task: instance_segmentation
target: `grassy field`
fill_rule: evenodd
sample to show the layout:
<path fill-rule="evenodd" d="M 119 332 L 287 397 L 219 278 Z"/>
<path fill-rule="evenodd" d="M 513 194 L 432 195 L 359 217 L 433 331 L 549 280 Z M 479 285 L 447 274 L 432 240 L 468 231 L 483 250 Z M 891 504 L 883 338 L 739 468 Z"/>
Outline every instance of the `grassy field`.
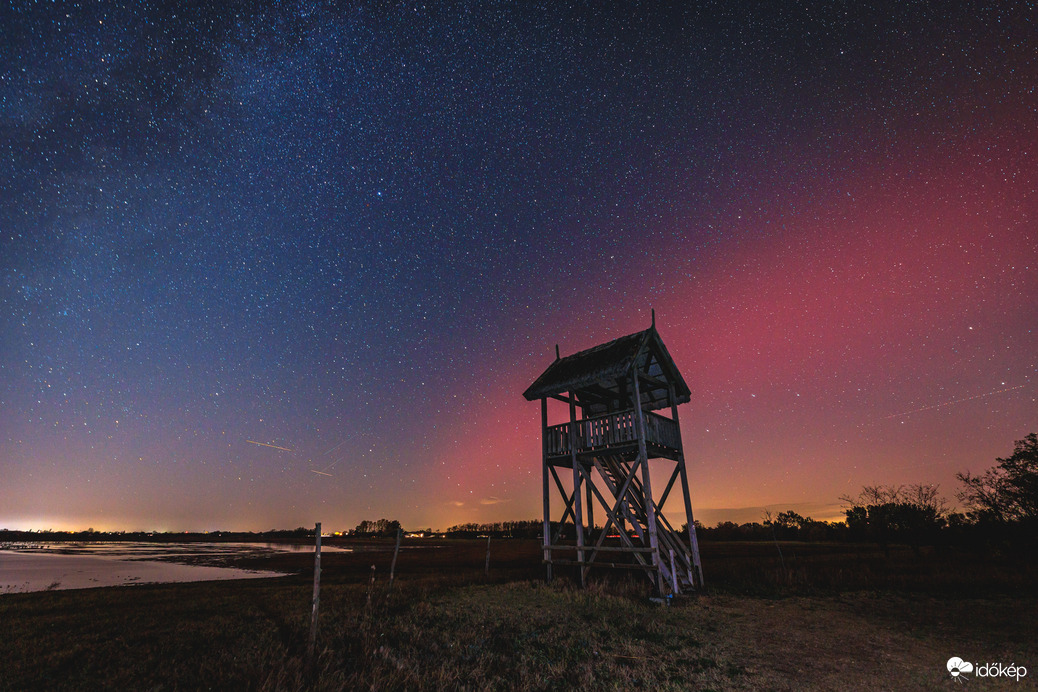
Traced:
<path fill-rule="evenodd" d="M 160 585 L 0 596 L 0 689 L 288 689 L 719 689 L 960 689 L 944 668 L 949 657 L 1027 666 L 1028 677 L 1020 681 L 970 679 L 971 689 L 1035 689 L 1038 678 L 1038 568 L 1000 555 L 895 551 L 889 557 L 869 546 L 782 543 L 782 562 L 773 543 L 704 543 L 703 559 L 709 590 L 665 608 L 649 603 L 647 587 L 637 580 L 597 580 L 586 590 L 575 589 L 565 578 L 544 585 L 536 541 L 502 540 L 493 542 L 490 577 L 483 575 L 485 541 L 415 542 L 401 553 L 392 590 L 387 581 L 392 546 L 375 541 L 358 552 L 323 555 L 320 631 L 314 656 L 307 652 L 312 576 L 310 555 L 281 555 L 260 564 L 242 559 L 237 566 L 295 570 L 299 576 L 268 580 Z"/>

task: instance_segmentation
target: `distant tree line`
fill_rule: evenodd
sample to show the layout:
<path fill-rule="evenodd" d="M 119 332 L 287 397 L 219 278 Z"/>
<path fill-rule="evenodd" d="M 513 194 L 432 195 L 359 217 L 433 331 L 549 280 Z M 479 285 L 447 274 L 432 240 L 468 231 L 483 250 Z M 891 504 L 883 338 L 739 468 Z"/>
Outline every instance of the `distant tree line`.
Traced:
<path fill-rule="evenodd" d="M 773 518 L 765 517 L 761 522 L 741 523 L 722 521 L 712 527 L 706 527 L 696 521 L 697 538 L 709 541 L 752 541 L 775 540 L 832 541 L 848 540 L 847 525 L 843 522 L 825 522 L 802 516 L 795 511 L 789 510 L 780 513 Z M 681 529 L 682 534 L 687 531 L 687 523 L 683 523 Z"/>
<path fill-rule="evenodd" d="M 892 544 L 908 545 L 917 552 L 924 546 L 1038 544 L 1038 434 L 1032 433 L 1015 443 L 1014 453 L 1008 457 L 996 459 L 996 465 L 978 476 L 968 472 L 956 474 L 963 488 L 956 495 L 966 512 L 950 512 L 936 485 L 865 486 L 857 496 L 840 498 L 847 504 L 844 522 L 824 522 L 801 516 L 793 511 L 782 512 L 773 518 L 769 514 L 760 522 L 746 523 L 722 522 L 710 528 L 697 524 L 697 537 L 706 540 L 730 541 L 788 540 L 874 542 L 887 552 Z"/>
<path fill-rule="evenodd" d="M 90 528 L 80 531 L 35 530 L 31 531 L 0 529 L 0 541 L 56 541 L 105 541 L 174 542 L 259 542 L 265 541 L 310 539 L 314 538 L 314 528 L 299 527 L 295 529 L 274 529 L 258 532 L 229 531 L 187 532 L 118 531 L 100 531 Z"/>
<path fill-rule="evenodd" d="M 352 534 L 357 536 L 374 537 L 395 537 L 401 529 L 401 523 L 397 520 L 390 520 L 382 518 L 374 521 L 362 520 L 353 531 Z"/>

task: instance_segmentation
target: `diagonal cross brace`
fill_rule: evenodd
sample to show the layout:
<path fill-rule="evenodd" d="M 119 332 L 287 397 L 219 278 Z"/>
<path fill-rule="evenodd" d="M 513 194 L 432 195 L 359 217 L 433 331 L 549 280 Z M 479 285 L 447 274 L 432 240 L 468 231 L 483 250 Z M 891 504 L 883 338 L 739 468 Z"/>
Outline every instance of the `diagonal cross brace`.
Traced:
<path fill-rule="evenodd" d="M 618 502 L 610 512 L 606 499 L 591 480 L 590 469 L 583 470 L 589 486 L 602 504 L 610 518 L 595 544 L 591 549 L 591 557 L 586 561 L 589 563 L 593 562 L 607 535 L 609 525 L 615 523 L 616 515 L 619 511 L 626 511 L 627 507 L 622 507 Z M 636 560 L 644 567 L 648 567 L 641 555 L 635 551 L 636 547 L 625 531 L 618 531 L 622 541 L 631 548 Z M 640 527 L 633 517 L 628 513 L 632 523 L 641 538 Z M 609 492 L 614 492 L 612 485 L 607 477 L 603 476 L 611 487 Z"/>

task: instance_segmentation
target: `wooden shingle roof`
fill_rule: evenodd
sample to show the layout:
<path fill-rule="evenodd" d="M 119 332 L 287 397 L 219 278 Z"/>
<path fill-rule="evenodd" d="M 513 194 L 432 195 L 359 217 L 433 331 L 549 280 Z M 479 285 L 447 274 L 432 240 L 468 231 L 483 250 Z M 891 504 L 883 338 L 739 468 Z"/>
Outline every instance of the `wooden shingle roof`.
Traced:
<path fill-rule="evenodd" d="M 524 393 L 524 397 L 531 401 L 572 391 L 579 393 L 587 389 L 618 391 L 618 381 L 627 379 L 635 366 L 652 380 L 673 384 L 678 404 L 690 401 L 690 391 L 654 327 L 646 330 L 625 336 L 556 360 L 536 379 Z M 642 383 L 642 404 L 649 409 L 657 409 L 669 405 L 667 387 Z"/>

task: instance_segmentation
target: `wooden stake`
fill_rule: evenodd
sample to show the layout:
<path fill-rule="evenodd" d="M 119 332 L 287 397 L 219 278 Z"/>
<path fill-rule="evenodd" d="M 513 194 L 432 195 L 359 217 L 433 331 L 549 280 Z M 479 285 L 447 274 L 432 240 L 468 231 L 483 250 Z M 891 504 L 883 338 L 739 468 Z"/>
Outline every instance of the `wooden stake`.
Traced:
<path fill-rule="evenodd" d="M 317 522 L 315 528 L 314 578 L 312 604 L 312 611 L 309 644 L 309 652 L 312 655 L 315 646 L 318 623 L 319 600 L 320 590 L 320 574 L 321 568 L 320 564 L 321 548 L 321 523 Z"/>
<path fill-rule="evenodd" d="M 395 578 L 395 567 L 400 547 L 402 535 L 402 528 L 398 528 L 398 530 L 394 552 L 391 564 L 391 568 L 388 588 L 391 589 Z"/>
<path fill-rule="evenodd" d="M 375 574 L 376 566 L 371 564 L 369 586 L 367 594 L 366 607 L 370 607 L 372 593 L 374 588 L 375 578 Z"/>
<path fill-rule="evenodd" d="M 485 566 L 485 576 L 489 576 L 490 552 L 490 546 L 491 538 L 488 534 L 487 540 L 487 544 Z"/>

